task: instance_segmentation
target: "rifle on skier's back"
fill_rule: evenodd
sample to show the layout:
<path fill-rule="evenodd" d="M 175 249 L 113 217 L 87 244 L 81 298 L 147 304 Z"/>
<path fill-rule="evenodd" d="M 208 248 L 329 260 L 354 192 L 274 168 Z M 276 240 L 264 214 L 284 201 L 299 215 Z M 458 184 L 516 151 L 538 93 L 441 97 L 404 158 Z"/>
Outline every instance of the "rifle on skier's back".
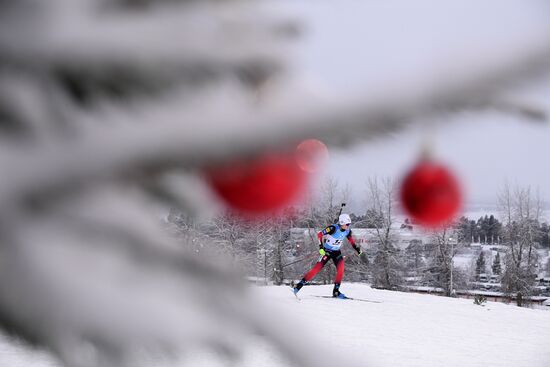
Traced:
<path fill-rule="evenodd" d="M 346 205 L 347 204 L 343 202 L 342 204 L 341 202 L 341 205 L 338 215 L 337 215 L 335 220 L 332 222 L 337 223 L 338 223 L 339 217 L 343 210 L 343 209 Z"/>

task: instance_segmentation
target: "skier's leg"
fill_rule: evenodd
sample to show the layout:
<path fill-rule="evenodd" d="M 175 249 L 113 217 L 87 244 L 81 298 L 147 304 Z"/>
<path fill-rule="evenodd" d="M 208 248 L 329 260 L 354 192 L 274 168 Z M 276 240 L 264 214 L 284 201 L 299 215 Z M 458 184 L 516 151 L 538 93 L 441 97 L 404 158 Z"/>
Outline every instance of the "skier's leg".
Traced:
<path fill-rule="evenodd" d="M 341 294 L 342 295 L 339 290 L 340 285 L 343 278 L 345 266 L 344 265 L 344 259 L 343 255 L 340 253 L 335 257 L 333 259 L 334 263 L 336 267 L 336 274 L 334 283 L 333 296 L 338 298 Z"/>
<path fill-rule="evenodd" d="M 295 293 L 296 293 L 302 288 L 305 283 L 306 282 L 314 278 L 317 274 L 325 265 L 328 261 L 330 256 L 324 255 L 304 276 L 302 279 L 294 288 Z"/>
<path fill-rule="evenodd" d="M 343 278 L 344 274 L 345 267 L 344 262 L 344 257 L 340 254 L 334 261 L 337 271 L 336 270 L 335 284 L 340 284 Z"/>

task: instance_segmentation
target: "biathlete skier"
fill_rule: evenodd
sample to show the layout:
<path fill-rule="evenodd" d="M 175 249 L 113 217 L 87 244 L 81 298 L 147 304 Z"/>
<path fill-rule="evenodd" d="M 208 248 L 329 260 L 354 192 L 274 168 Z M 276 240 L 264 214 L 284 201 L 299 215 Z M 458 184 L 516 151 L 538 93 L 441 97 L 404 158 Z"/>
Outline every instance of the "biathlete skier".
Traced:
<path fill-rule="evenodd" d="M 356 244 L 351 232 L 351 217 L 347 214 L 341 214 L 338 219 L 338 223 L 329 226 L 316 234 L 319 240 L 319 252 L 321 256 L 318 261 L 303 277 L 296 285 L 293 290 L 296 295 L 304 284 L 314 278 L 330 259 L 332 259 L 337 269 L 334 282 L 333 297 L 342 298 L 347 298 L 344 294 L 340 292 L 339 288 L 344 274 L 344 257 L 341 252 L 340 247 L 346 237 L 358 255 L 362 254 L 361 247 Z"/>

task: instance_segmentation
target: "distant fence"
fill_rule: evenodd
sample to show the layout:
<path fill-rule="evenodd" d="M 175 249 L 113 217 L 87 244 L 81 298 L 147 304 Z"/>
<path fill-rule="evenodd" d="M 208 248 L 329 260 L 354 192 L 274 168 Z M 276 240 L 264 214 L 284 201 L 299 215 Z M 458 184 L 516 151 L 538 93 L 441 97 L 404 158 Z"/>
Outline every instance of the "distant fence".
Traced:
<path fill-rule="evenodd" d="M 516 295 L 508 296 L 501 292 L 497 292 L 476 290 L 457 290 L 455 293 L 458 298 L 474 299 L 477 296 L 483 296 L 489 301 L 506 303 L 510 303 L 516 301 Z M 444 295 L 444 289 L 433 287 L 422 287 L 406 286 L 401 290 L 409 292 L 429 294 L 440 295 Z M 530 297 L 525 297 L 525 301 L 533 304 L 544 305 L 546 301 L 550 299 L 550 297 L 538 296 L 532 296 Z"/>

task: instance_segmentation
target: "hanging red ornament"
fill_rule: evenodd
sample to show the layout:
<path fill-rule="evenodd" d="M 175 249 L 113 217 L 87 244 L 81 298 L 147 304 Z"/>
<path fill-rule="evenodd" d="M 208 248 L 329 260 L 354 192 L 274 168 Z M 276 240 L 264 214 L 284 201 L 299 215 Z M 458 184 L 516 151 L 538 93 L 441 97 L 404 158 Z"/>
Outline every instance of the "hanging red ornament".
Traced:
<path fill-rule="evenodd" d="M 308 139 L 303 141 L 297 146 L 295 154 L 297 165 L 303 170 L 309 173 L 314 173 L 318 171 L 321 167 L 328 159 L 329 155 L 328 150 L 325 144 L 319 140 L 315 139 Z"/>
<path fill-rule="evenodd" d="M 268 212 L 283 208 L 297 198 L 299 194 L 306 185 L 306 175 L 297 165 L 294 157 L 290 154 L 273 153 L 264 155 L 256 159 L 233 162 L 221 167 L 212 168 L 207 170 L 206 175 L 207 180 L 215 192 L 227 205 L 241 212 L 254 215 Z"/>
<path fill-rule="evenodd" d="M 406 212 L 416 221 L 428 227 L 437 227 L 445 225 L 454 218 L 461 205 L 462 197 L 460 186 L 456 178 L 444 165 L 425 159 L 412 168 L 403 180 L 401 188 L 401 198 L 402 204 Z"/>

